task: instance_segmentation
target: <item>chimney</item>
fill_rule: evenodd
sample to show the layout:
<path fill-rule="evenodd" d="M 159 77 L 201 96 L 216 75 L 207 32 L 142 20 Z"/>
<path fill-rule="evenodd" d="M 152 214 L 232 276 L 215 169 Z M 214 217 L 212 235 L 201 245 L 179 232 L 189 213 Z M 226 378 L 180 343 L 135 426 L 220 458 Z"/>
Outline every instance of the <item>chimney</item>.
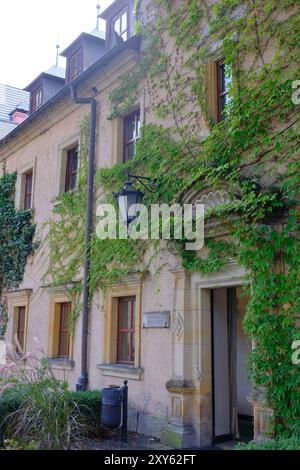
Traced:
<path fill-rule="evenodd" d="M 17 105 L 15 109 L 9 114 L 10 116 L 10 118 L 13 123 L 18 125 L 22 123 L 28 116 L 28 107 L 25 103 L 21 102 L 21 103 Z"/>

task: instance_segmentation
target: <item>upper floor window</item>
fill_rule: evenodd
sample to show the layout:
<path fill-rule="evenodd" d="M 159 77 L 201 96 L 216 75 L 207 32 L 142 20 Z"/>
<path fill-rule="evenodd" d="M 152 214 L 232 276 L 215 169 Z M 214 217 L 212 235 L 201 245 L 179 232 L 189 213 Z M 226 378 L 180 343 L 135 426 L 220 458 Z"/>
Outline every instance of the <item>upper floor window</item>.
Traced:
<path fill-rule="evenodd" d="M 33 176 L 33 171 L 31 170 L 24 174 L 24 210 L 27 210 L 31 209 L 32 205 L 32 196 Z"/>
<path fill-rule="evenodd" d="M 66 169 L 65 182 L 65 192 L 71 191 L 71 190 L 75 189 L 77 180 L 78 162 L 78 146 L 75 147 L 67 151 Z"/>
<path fill-rule="evenodd" d="M 69 82 L 75 79 L 83 70 L 83 52 L 82 48 L 79 48 L 68 60 L 68 82 Z"/>
<path fill-rule="evenodd" d="M 38 110 L 42 104 L 42 87 L 38 87 L 38 88 L 34 90 L 31 94 L 30 100 L 31 104 L 31 113 L 32 113 Z"/>
<path fill-rule="evenodd" d="M 127 9 L 125 9 L 116 17 L 114 18 L 113 23 L 113 29 L 125 42 L 128 38 L 128 13 Z"/>
<path fill-rule="evenodd" d="M 140 135 L 140 111 L 139 109 L 124 118 L 124 146 L 123 153 L 125 162 L 129 160 L 134 157 L 135 153 L 136 143 Z"/>
<path fill-rule="evenodd" d="M 224 61 L 225 60 L 220 60 L 222 61 L 217 62 L 217 97 L 218 101 L 217 105 L 218 111 L 218 121 L 221 121 L 225 116 L 224 114 L 225 108 L 229 101 L 229 85 L 231 81 L 231 74 L 229 73 Z"/>
<path fill-rule="evenodd" d="M 135 334 L 136 312 L 136 297 L 130 297 L 126 298 L 122 297 L 124 298 L 119 298 L 118 305 L 118 334 L 117 357 L 117 363 L 134 364 L 135 360 Z"/>

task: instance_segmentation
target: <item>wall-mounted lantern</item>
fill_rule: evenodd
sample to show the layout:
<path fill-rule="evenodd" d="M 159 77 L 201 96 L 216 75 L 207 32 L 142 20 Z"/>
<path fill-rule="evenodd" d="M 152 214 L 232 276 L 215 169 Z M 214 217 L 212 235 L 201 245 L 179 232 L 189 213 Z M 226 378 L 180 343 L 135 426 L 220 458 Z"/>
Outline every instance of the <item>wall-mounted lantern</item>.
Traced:
<path fill-rule="evenodd" d="M 138 210 L 136 206 L 137 204 L 141 204 L 144 196 L 143 192 L 136 188 L 131 180 L 138 181 L 146 190 L 150 192 L 154 192 L 156 188 L 156 179 L 134 175 L 130 174 L 126 169 L 127 179 L 123 187 L 120 192 L 114 194 L 118 205 L 122 220 L 126 226 L 129 226 L 134 219 L 138 216 Z M 147 182 L 148 184 L 144 183 Z"/>

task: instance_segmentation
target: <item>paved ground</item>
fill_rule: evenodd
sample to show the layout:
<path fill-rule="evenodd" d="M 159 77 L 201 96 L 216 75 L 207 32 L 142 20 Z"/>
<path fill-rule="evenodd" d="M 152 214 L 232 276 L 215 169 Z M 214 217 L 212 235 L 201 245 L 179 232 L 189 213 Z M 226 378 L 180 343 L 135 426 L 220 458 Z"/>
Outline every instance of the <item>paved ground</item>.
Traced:
<path fill-rule="evenodd" d="M 108 432 L 103 435 L 101 439 L 97 440 L 89 441 L 89 449 L 96 450 L 169 450 L 170 448 L 162 445 L 158 439 L 151 438 L 138 434 L 130 432 L 128 434 L 128 442 L 124 444 L 121 440 L 121 433 L 117 431 Z"/>
<path fill-rule="evenodd" d="M 128 442 L 124 444 L 121 440 L 121 435 L 120 431 L 106 431 L 102 438 L 97 440 L 90 440 L 88 447 L 91 450 L 151 450 L 155 451 L 162 450 L 172 450 L 172 449 L 161 444 L 159 440 L 157 439 L 130 432 L 128 434 Z M 232 441 L 209 447 L 201 450 L 216 450 L 233 449 L 234 443 Z"/>

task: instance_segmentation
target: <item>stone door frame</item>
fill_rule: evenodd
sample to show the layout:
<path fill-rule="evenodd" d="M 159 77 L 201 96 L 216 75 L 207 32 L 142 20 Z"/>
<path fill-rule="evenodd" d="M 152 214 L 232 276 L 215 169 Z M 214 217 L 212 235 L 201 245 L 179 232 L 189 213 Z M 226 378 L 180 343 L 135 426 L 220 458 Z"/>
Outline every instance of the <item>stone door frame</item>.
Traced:
<path fill-rule="evenodd" d="M 212 445 L 213 439 L 212 416 L 212 363 L 211 350 L 212 346 L 211 323 L 211 289 L 237 287 L 245 285 L 245 269 L 232 262 L 222 271 L 205 275 L 198 273 L 189 274 L 183 269 L 171 269 L 175 279 L 174 301 L 172 315 L 172 377 L 165 386 L 170 393 L 170 407 L 171 413 L 168 424 L 162 434 L 162 441 L 176 448 L 203 447 Z"/>

